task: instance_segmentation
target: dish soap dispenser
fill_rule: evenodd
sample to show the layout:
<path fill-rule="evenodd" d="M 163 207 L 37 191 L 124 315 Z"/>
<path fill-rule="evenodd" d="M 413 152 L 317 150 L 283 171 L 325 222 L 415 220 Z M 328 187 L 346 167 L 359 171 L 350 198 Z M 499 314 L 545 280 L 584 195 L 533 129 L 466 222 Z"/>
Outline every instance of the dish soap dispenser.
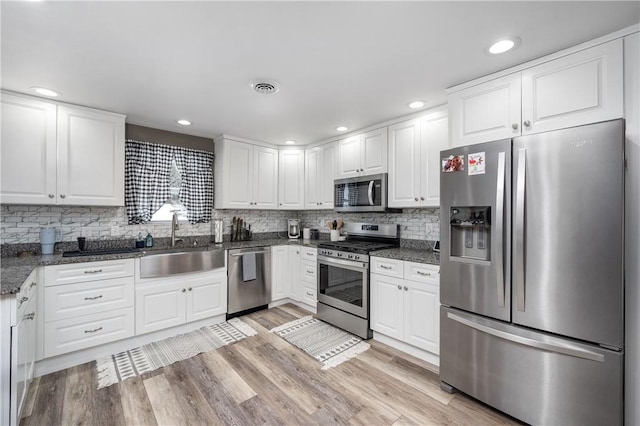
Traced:
<path fill-rule="evenodd" d="M 138 233 L 138 235 L 135 241 L 135 247 L 138 248 L 144 248 L 146 243 L 144 237 L 143 239 L 142 233 Z"/>
<path fill-rule="evenodd" d="M 153 245 L 153 238 L 151 234 L 149 232 L 146 237 L 146 247 L 152 247 Z"/>

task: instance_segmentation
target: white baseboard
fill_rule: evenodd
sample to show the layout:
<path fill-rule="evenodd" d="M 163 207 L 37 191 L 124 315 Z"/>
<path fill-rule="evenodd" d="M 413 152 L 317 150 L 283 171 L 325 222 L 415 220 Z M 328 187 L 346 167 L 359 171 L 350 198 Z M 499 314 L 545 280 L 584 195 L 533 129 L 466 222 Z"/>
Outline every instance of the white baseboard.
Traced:
<path fill-rule="evenodd" d="M 430 352 L 421 349 L 398 340 L 379 333 L 374 331 L 373 335 L 373 339 L 380 342 L 406 353 L 415 357 L 439 367 L 439 356 Z"/>
<path fill-rule="evenodd" d="M 317 313 L 317 307 L 315 306 L 309 305 L 300 301 L 296 301 L 292 299 L 288 298 L 284 298 L 270 303 L 268 308 L 271 308 L 279 306 L 285 304 L 290 303 L 307 310 L 313 313 Z"/>
<path fill-rule="evenodd" d="M 40 376 L 93 361 L 106 356 L 138 347 L 152 342 L 161 340 L 179 334 L 188 333 L 204 326 L 217 324 L 226 321 L 225 314 L 166 329 L 112 342 L 110 343 L 49 358 L 36 362 L 34 373 L 34 377 Z"/>

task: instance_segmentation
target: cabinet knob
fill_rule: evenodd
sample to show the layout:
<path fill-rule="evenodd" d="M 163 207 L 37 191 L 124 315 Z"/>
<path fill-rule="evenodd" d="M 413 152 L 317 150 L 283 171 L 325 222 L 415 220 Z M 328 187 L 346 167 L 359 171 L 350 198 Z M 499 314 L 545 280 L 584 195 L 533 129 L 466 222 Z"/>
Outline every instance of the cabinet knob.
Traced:
<path fill-rule="evenodd" d="M 33 313 L 26 314 L 24 317 L 25 320 L 33 320 L 35 316 L 35 312 L 31 312 Z"/>
<path fill-rule="evenodd" d="M 515 130 L 517 130 L 519 127 L 518 123 L 513 123 L 512 125 L 512 129 Z"/>
<path fill-rule="evenodd" d="M 364 172 L 364 169 L 361 168 L 360 171 L 363 172 Z"/>
<path fill-rule="evenodd" d="M 419 200 L 418 197 L 415 197 L 415 201 L 417 202 Z"/>
<path fill-rule="evenodd" d="M 184 289 L 183 287 L 182 292 L 185 293 L 186 291 L 185 287 Z"/>
<path fill-rule="evenodd" d="M 423 201 L 426 199 L 424 197 L 420 197 L 420 200 Z"/>
<path fill-rule="evenodd" d="M 31 283 L 29 287 L 30 288 L 32 288 L 36 286 L 37 285 L 37 281 L 36 283 L 35 281 Z"/>
<path fill-rule="evenodd" d="M 55 195 L 51 193 L 52 194 L 48 194 L 49 199 L 50 198 L 54 198 L 55 196 Z"/>
<path fill-rule="evenodd" d="M 408 287 L 406 286 L 404 286 L 404 290 L 407 291 L 408 291 Z"/>
<path fill-rule="evenodd" d="M 280 203 L 280 207 L 281 206 L 284 204 Z"/>
<path fill-rule="evenodd" d="M 190 287 L 189 286 L 188 291 L 192 291 L 192 287 Z"/>
<path fill-rule="evenodd" d="M 65 197 L 66 199 L 66 195 L 64 194 L 60 194 L 60 198 L 64 199 Z"/>
<path fill-rule="evenodd" d="M 531 126 L 531 122 L 529 120 L 525 120 L 523 124 L 524 124 L 525 127 L 529 127 Z"/>
<path fill-rule="evenodd" d="M 397 288 L 400 290 L 402 290 L 402 286 L 401 285 L 397 285 Z"/>

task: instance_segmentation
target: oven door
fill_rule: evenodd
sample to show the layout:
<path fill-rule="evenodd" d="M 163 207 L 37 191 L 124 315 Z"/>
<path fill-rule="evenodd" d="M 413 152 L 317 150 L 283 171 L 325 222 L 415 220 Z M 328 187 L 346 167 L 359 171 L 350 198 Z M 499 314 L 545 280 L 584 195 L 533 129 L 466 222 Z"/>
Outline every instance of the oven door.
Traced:
<path fill-rule="evenodd" d="M 328 305 L 368 320 L 369 308 L 369 267 L 368 263 L 344 260 L 323 256 L 317 256 L 318 268 L 318 302 Z"/>

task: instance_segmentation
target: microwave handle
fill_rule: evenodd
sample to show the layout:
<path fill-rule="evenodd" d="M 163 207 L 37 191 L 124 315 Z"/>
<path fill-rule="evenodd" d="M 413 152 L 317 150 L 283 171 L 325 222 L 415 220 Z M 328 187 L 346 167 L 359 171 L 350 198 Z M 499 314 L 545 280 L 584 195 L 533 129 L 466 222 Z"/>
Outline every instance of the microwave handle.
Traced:
<path fill-rule="evenodd" d="M 373 197 L 374 185 L 375 181 L 373 180 L 369 181 L 368 194 L 369 205 L 372 206 L 374 205 Z"/>

